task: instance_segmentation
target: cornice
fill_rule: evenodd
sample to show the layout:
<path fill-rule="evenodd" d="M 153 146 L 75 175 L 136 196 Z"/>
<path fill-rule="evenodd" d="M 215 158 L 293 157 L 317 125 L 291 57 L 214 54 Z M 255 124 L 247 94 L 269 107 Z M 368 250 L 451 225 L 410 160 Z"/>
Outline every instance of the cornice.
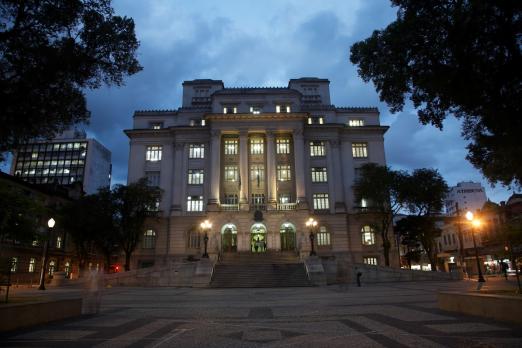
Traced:
<path fill-rule="evenodd" d="M 295 112 L 293 113 L 268 113 L 254 114 L 248 113 L 226 114 L 219 113 L 207 114 L 204 115 L 205 119 L 215 121 L 219 120 L 222 121 L 242 121 L 275 120 L 301 120 L 309 118 L 309 114 L 305 112 Z"/>

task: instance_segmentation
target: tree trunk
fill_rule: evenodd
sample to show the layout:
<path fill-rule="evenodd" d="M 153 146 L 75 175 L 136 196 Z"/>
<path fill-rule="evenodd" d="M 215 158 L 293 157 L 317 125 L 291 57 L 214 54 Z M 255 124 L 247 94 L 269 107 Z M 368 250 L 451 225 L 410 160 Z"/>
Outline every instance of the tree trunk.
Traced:
<path fill-rule="evenodd" d="M 383 253 L 385 261 L 385 266 L 389 267 L 390 265 L 390 254 L 389 256 L 391 246 L 389 241 L 385 235 L 384 234 L 382 235 L 383 241 Z"/>
<path fill-rule="evenodd" d="M 125 271 L 130 271 L 130 264 L 131 252 L 129 252 L 125 251 L 125 263 L 124 268 L 125 266 Z"/>

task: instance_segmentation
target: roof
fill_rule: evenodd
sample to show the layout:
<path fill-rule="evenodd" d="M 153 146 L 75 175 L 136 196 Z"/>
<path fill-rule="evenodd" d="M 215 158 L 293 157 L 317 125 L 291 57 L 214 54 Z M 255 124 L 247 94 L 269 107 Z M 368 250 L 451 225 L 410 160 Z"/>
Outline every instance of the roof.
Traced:
<path fill-rule="evenodd" d="M 302 82 L 317 83 L 324 82 L 329 83 L 331 82 L 327 79 L 314 77 L 302 77 L 300 78 L 294 79 L 290 79 L 289 82 L 289 84 L 293 82 Z"/>
<path fill-rule="evenodd" d="M 196 79 L 194 80 L 184 81 L 182 84 L 183 86 L 188 85 L 195 85 L 214 84 L 219 84 L 223 86 L 224 86 L 223 82 L 222 80 L 204 79 Z"/>
<path fill-rule="evenodd" d="M 226 95 L 249 94 L 260 94 L 273 93 L 296 94 L 301 94 L 297 91 L 286 87 L 233 87 L 231 88 L 226 88 L 217 91 L 212 94 L 215 95 Z"/>

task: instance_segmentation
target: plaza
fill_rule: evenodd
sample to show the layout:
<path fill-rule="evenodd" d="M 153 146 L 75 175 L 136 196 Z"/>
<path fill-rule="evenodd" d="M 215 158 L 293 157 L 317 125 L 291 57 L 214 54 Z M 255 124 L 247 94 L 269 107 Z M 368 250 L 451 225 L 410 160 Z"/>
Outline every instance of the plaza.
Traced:
<path fill-rule="evenodd" d="M 5 334 L 0 337 L 0 345 L 10 347 L 230 347 L 351 347 L 520 347 L 522 343 L 522 332 L 518 326 L 482 318 L 442 311 L 437 308 L 436 297 L 437 291 L 467 291 L 476 287 L 476 281 L 467 280 L 448 282 L 409 282 L 354 285 L 300 288 L 234 289 L 151 288 L 116 287 L 104 289 L 99 314 L 85 316 Z M 53 289 L 43 295 L 50 297 L 82 296 L 82 290 Z M 506 287 L 505 280 L 498 278 L 489 278 L 483 290 Z M 15 293 L 21 295 L 32 290 L 14 289 Z"/>

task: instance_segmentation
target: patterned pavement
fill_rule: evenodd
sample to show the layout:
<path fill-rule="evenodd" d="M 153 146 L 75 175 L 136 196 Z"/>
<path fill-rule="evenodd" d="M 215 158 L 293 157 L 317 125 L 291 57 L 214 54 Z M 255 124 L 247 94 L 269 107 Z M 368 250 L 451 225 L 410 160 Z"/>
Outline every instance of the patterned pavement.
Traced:
<path fill-rule="evenodd" d="M 368 285 L 360 288 L 332 286 L 325 288 L 247 289 L 184 289 L 162 288 L 115 288 L 106 290 L 103 295 L 100 314 L 45 325 L 0 336 L 0 346 L 13 347 L 296 347 L 522 347 L 522 327 L 481 318 L 440 311 L 436 305 L 436 290 L 464 290 L 474 285 L 469 281 L 456 282 L 424 282 Z"/>

